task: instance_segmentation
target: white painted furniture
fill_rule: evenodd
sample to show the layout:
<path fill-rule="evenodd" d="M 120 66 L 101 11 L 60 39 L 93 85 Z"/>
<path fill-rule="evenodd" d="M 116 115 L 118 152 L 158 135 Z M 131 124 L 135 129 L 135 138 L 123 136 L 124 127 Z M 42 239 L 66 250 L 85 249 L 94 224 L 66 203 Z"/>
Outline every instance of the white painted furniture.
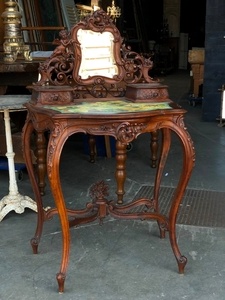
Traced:
<path fill-rule="evenodd" d="M 22 195 L 19 193 L 16 179 L 14 159 L 15 154 L 13 151 L 12 136 L 11 132 L 10 117 L 10 112 L 17 111 L 22 111 L 27 109 L 22 105 L 31 99 L 29 95 L 0 95 L 0 112 L 4 112 L 4 121 L 5 127 L 6 143 L 7 151 L 6 156 L 8 160 L 9 180 L 9 194 L 3 197 L 0 201 L 0 222 L 9 212 L 14 210 L 15 212 L 20 214 L 23 213 L 26 207 L 31 209 L 37 213 L 37 207 L 36 202 L 29 197 Z M 1 187 L 1 181 L 0 184 Z"/>

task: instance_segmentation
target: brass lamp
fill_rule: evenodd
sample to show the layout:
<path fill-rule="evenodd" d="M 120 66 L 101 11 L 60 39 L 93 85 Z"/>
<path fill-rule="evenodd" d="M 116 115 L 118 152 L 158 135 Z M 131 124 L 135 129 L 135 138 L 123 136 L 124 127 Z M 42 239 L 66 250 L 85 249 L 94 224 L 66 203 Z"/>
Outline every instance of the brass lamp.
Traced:
<path fill-rule="evenodd" d="M 29 46 L 24 44 L 24 41 L 22 36 L 21 27 L 21 20 L 22 16 L 18 9 L 17 1 L 13 0 L 5 0 L 5 6 L 6 6 L 5 10 L 2 14 L 2 16 L 4 27 L 4 41 L 3 45 L 4 55 L 4 61 L 8 63 L 12 63 L 15 62 L 19 54 L 23 56 L 25 60 L 30 61 L 33 59 L 30 56 L 30 48 Z"/>
<path fill-rule="evenodd" d="M 121 15 L 121 8 L 119 6 L 115 6 L 115 1 L 112 1 L 112 5 L 107 7 L 107 14 L 111 16 L 113 19 L 116 24 L 116 19 L 120 17 Z"/>

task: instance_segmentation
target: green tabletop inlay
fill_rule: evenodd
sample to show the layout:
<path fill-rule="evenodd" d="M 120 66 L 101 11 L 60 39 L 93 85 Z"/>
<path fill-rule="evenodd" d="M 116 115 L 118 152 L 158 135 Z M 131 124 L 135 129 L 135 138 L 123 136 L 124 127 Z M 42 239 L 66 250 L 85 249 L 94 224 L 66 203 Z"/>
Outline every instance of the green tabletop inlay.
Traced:
<path fill-rule="evenodd" d="M 171 108 L 168 102 L 150 103 L 136 103 L 128 101 L 122 100 L 110 100 L 108 101 L 86 102 L 82 102 L 77 104 L 69 105 L 45 105 L 42 107 L 49 109 L 57 111 L 61 113 L 86 114 L 113 114 L 142 112 L 165 109 L 171 109 Z"/>

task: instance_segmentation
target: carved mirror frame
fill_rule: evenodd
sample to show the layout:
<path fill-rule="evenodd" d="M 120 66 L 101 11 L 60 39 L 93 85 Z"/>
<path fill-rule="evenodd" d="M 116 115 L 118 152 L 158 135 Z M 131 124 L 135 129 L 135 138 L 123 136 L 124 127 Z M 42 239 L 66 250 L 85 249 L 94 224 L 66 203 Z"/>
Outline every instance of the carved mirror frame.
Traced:
<path fill-rule="evenodd" d="M 125 45 L 119 31 L 113 22 L 112 18 L 103 10 L 98 10 L 87 16 L 81 21 L 73 26 L 70 31 L 64 30 L 60 31 L 59 36 L 53 43 L 57 46 L 49 58 L 39 65 L 39 81 L 33 84 L 30 89 L 35 90 L 39 96 L 38 103 L 42 104 L 47 102 L 62 103 L 69 103 L 78 99 L 90 97 L 97 98 L 107 98 L 109 95 L 115 97 L 125 97 L 137 101 L 140 97 L 140 89 L 146 101 L 146 88 L 151 90 L 150 98 L 154 100 L 156 96 L 152 97 L 152 88 L 156 86 L 156 81 L 148 75 L 153 66 L 153 62 L 151 56 L 135 53 L 130 47 Z M 104 63 L 110 63 L 110 67 L 107 67 L 105 72 Z M 154 95 L 162 95 L 157 86 L 157 91 Z M 93 72 L 92 66 L 96 63 L 96 68 Z M 85 38 L 81 38 L 84 32 Z M 82 67 L 85 61 L 86 66 Z M 69 92 L 69 96 L 64 96 Z M 54 97 L 54 101 L 49 98 Z M 89 42 L 89 35 L 91 37 Z M 100 53 L 100 56 L 96 55 Z"/>
<path fill-rule="evenodd" d="M 124 63 L 121 57 L 121 51 L 122 39 L 119 31 L 113 23 L 113 20 L 102 10 L 96 10 L 93 15 L 85 18 L 71 29 L 71 37 L 73 41 L 74 49 L 74 56 L 76 59 L 76 63 L 74 64 L 73 77 L 74 81 L 80 85 L 86 85 L 95 84 L 103 80 L 108 84 L 115 84 L 121 81 L 125 77 Z"/>

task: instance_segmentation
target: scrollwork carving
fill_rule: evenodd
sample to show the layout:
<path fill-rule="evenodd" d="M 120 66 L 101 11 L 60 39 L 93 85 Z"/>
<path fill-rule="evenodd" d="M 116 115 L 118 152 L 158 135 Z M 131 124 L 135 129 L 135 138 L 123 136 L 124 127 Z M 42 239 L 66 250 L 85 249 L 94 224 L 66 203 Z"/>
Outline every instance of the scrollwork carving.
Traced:
<path fill-rule="evenodd" d="M 72 71 L 74 67 L 74 51 L 73 49 L 75 41 L 70 38 L 70 33 L 66 30 L 62 30 L 59 34 L 60 39 L 57 39 L 52 43 L 58 45 L 55 49 L 49 59 L 42 63 L 40 63 L 38 71 L 39 71 L 41 77 L 39 81 L 35 85 L 70 85 L 72 78 Z"/>
<path fill-rule="evenodd" d="M 88 29 L 94 30 L 92 29 L 97 28 L 102 32 L 106 30 L 104 29 L 108 26 L 114 26 L 113 21 L 113 20 L 105 11 L 101 10 L 97 10 L 91 15 L 87 15 L 82 21 Z M 118 30 L 116 30 L 115 33 L 119 34 Z"/>
<path fill-rule="evenodd" d="M 87 128 L 86 131 L 87 133 L 96 135 L 101 134 L 109 135 L 113 136 L 124 144 L 126 144 L 137 138 L 137 136 L 143 132 L 143 131 L 147 126 L 147 124 L 141 123 L 140 124 L 136 123 L 132 124 L 128 122 L 124 122 L 124 123 L 117 125 L 119 124 L 114 123 L 110 125 L 100 125 L 99 127 L 91 128 Z"/>
<path fill-rule="evenodd" d="M 48 154 L 48 158 L 47 165 L 48 169 L 48 173 L 51 177 L 52 166 L 54 165 L 52 163 L 53 159 L 53 155 L 54 155 L 58 140 L 62 133 L 64 129 L 64 126 L 62 122 L 54 124 L 54 129 L 51 134 L 51 138 L 49 142 L 48 149 L 49 147 Z"/>
<path fill-rule="evenodd" d="M 136 83 L 140 82 L 145 83 L 156 82 L 148 75 L 153 66 L 153 62 L 150 56 L 145 56 L 132 51 L 130 47 L 126 47 L 121 36 L 119 31 L 113 22 L 112 18 L 103 10 L 98 10 L 87 16 L 73 27 L 70 32 L 63 30 L 59 32 L 59 38 L 53 41 L 56 47 L 51 56 L 44 62 L 40 63 L 39 68 L 40 80 L 32 85 L 34 86 L 71 86 L 74 90 L 74 97 L 77 99 L 85 98 L 91 96 L 95 98 L 105 98 L 109 96 L 118 97 L 124 97 L 127 83 Z M 82 79 L 79 75 L 79 69 L 82 58 L 82 48 L 77 37 L 79 29 L 86 30 L 90 30 L 101 33 L 106 32 L 110 32 L 113 37 L 113 48 L 112 55 L 114 56 L 113 60 L 119 72 L 115 73 L 112 78 L 104 76 L 90 76 L 86 79 Z M 82 89 L 78 88 L 82 85 Z"/>
<path fill-rule="evenodd" d="M 127 83 L 148 82 L 147 83 L 157 82 L 155 80 L 148 75 L 149 71 L 153 68 L 153 62 L 150 55 L 149 57 L 137 53 L 131 50 L 131 48 L 126 46 L 124 43 L 121 47 L 121 57 L 123 58 L 124 64 L 125 73 L 126 73 L 124 80 Z"/>
<path fill-rule="evenodd" d="M 187 127 L 185 126 L 183 114 L 182 116 L 178 116 L 175 122 L 178 126 L 178 128 L 180 128 L 184 129 L 184 133 L 186 134 L 188 142 L 190 143 L 192 147 L 193 154 L 192 158 L 194 162 L 195 160 L 195 149 L 193 141 L 188 131 L 187 132 Z"/>
<path fill-rule="evenodd" d="M 128 143 L 135 139 L 138 135 L 142 133 L 143 129 L 146 128 L 146 125 L 142 123 L 140 124 L 135 123 L 133 124 L 128 123 L 130 122 L 126 122 L 121 124 L 117 127 L 116 135 L 118 139 L 119 140 L 123 143 Z"/>

